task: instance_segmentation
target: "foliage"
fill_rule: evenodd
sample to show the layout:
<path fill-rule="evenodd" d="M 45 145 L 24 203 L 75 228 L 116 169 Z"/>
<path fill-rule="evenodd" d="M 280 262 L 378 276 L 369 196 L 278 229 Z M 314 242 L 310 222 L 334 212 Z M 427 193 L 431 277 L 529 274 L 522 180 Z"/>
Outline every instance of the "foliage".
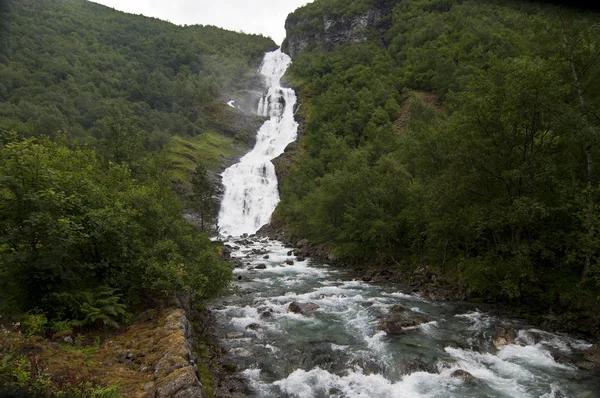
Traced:
<path fill-rule="evenodd" d="M 40 336 L 43 335 L 48 322 L 47 317 L 43 314 L 38 314 L 32 313 L 27 315 L 25 319 L 21 323 L 20 327 L 25 336 L 30 337 L 36 335 Z"/>
<path fill-rule="evenodd" d="M 197 213 L 200 223 L 200 229 L 203 231 L 211 231 L 216 222 L 217 211 L 214 200 L 215 189 L 207 173 L 207 169 L 200 163 L 195 170 L 191 182 L 192 192 L 189 199 L 191 208 Z"/>
<path fill-rule="evenodd" d="M 597 219 L 598 170 L 594 167 L 589 187 L 585 147 L 593 148 L 591 158 L 597 158 L 599 123 L 595 110 L 600 102 L 600 79 L 598 13 L 582 13 L 549 5 L 498 0 L 449 2 L 444 0 L 407 0 L 394 4 L 387 31 L 360 44 L 344 45 L 329 53 L 309 48 L 294 58 L 289 79 L 298 87 L 305 105 L 301 111 L 306 121 L 302 160 L 294 165 L 282 188 L 282 201 L 273 218 L 297 235 L 325 245 L 348 262 L 395 264 L 404 259 L 437 268 L 448 277 L 460 280 L 472 293 L 487 297 L 547 304 L 581 289 L 578 278 L 588 258 L 594 275 L 598 275 Z M 316 34 L 324 27 L 312 26 L 310 21 L 333 15 L 350 17 L 356 11 L 375 6 L 375 2 L 332 2 L 317 0 L 290 15 L 288 35 L 303 35 L 307 28 Z M 574 67 L 586 102 L 579 100 L 573 79 Z M 599 289 L 595 282 L 585 285 L 586 293 Z M 385 2 L 376 2 L 379 10 L 390 6 Z"/>
<path fill-rule="evenodd" d="M 110 129 L 110 104 L 114 103 L 133 124 L 148 133 L 150 141 L 160 144 L 166 135 L 195 136 L 204 131 L 206 115 L 203 106 L 239 89 L 241 78 L 259 62 L 263 53 L 276 47 L 272 40 L 261 36 L 236 33 L 211 26 L 178 26 L 157 19 L 123 13 L 89 1 L 73 0 L 8 0 L 2 2 L 3 8 L 0 17 L 0 130 L 14 130 L 27 135 L 52 135 L 60 131 L 67 133 L 70 139 L 82 142 L 94 142 Z"/>
<path fill-rule="evenodd" d="M 123 316 L 125 308 L 134 308 L 146 293 L 169 295 L 176 290 L 192 289 L 204 297 L 216 294 L 227 282 L 230 273 L 218 259 L 217 253 L 206 236 L 199 234 L 182 219 L 179 202 L 169 187 L 169 174 L 164 171 L 160 157 L 147 154 L 134 179 L 127 164 L 112 163 L 108 166 L 94 151 L 43 138 L 18 139 L 12 136 L 0 149 L 0 270 L 4 276 L 0 296 L 12 299 L 16 306 L 13 310 L 26 310 L 39 308 L 53 320 L 72 319 L 81 324 L 99 323 L 110 325 Z M 115 289 L 123 292 L 122 301 Z"/>
<path fill-rule="evenodd" d="M 52 299 L 63 305 L 68 312 L 68 319 L 71 319 L 70 324 L 76 327 L 91 326 L 118 327 L 118 321 L 127 315 L 125 305 L 120 303 L 122 295 L 115 293 L 115 289 L 109 288 L 104 286 L 100 286 L 92 290 L 82 291 L 54 293 Z"/>

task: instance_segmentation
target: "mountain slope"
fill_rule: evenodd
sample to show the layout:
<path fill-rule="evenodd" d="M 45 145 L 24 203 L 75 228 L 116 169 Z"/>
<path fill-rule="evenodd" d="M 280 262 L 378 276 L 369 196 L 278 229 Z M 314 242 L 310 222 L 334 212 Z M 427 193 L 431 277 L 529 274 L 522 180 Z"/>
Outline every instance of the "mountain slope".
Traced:
<path fill-rule="evenodd" d="M 597 305 L 599 268 L 598 257 L 598 169 L 593 167 L 600 124 L 597 111 L 600 100 L 598 14 L 532 2 L 417 0 L 393 1 L 358 0 L 351 2 L 317 0 L 288 16 L 286 45 L 295 55 L 289 78 L 300 91 L 305 133 L 281 191 L 282 201 L 273 220 L 297 237 L 307 238 L 330 249 L 347 263 L 374 263 L 407 271 L 424 266 L 438 274 L 437 278 L 471 297 L 518 302 L 559 311 Z M 597 331 L 597 320 L 586 325 L 576 326 Z M 435 95 L 415 94 L 413 90 L 428 92 Z"/>

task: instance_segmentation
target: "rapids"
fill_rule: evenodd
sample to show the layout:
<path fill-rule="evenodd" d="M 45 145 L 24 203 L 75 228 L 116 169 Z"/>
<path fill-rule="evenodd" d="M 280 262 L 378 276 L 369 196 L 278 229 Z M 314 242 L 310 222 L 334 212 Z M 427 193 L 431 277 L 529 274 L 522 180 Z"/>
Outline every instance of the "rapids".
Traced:
<path fill-rule="evenodd" d="M 327 397 L 428 398 L 478 397 L 557 398 L 562 397 L 585 398 L 600 397 L 600 380 L 574 366 L 590 343 L 569 337 L 537 330 L 521 321 L 499 317 L 466 303 L 436 302 L 402 292 L 392 285 L 379 285 L 356 280 L 350 271 L 315 263 L 310 258 L 299 262 L 288 247 L 265 238 L 229 238 L 224 240 L 241 266 L 233 271 L 236 278 L 233 293 L 210 303 L 216 318 L 216 331 L 225 350 L 222 360 L 232 365 L 243 375 L 257 397 Z M 275 170 L 272 162 L 296 137 L 297 125 L 294 119 L 295 93 L 290 89 L 281 87 L 280 81 L 291 59 L 278 50 L 266 55 L 260 71 L 265 77 L 268 93 L 261 101 L 257 113 L 270 117 L 258 133 L 256 147 L 222 175 L 225 193 L 219 216 L 220 236 L 252 234 L 268 222 L 279 199 Z M 379 329 L 379 319 L 398 303 L 412 313 L 426 317 L 429 321 L 400 335 L 388 335 Z M 515 343 L 496 349 L 491 342 L 492 333 L 498 328 L 511 326 L 519 331 Z M 294 301 L 316 303 L 320 309 L 309 315 L 293 314 L 288 307 Z M 472 375 L 462 378 L 452 374 L 459 369 Z"/>

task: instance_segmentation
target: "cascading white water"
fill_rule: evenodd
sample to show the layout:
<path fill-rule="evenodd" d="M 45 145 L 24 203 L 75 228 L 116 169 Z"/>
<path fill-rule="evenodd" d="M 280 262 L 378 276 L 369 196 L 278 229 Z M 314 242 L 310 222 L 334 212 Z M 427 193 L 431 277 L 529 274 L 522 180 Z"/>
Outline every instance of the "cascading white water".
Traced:
<path fill-rule="evenodd" d="M 294 107 L 296 103 L 296 95 L 292 89 L 281 87 L 280 80 L 291 62 L 291 58 L 279 49 L 266 54 L 259 72 L 265 76 L 268 92 L 260 101 L 257 111 L 259 115 L 270 117 L 257 132 L 256 144 L 252 151 L 247 154 L 236 164 L 227 169 L 222 175 L 225 189 L 218 220 L 219 232 L 223 236 L 230 235 L 238 236 L 245 233 L 253 234 L 262 226 L 268 223 L 279 200 L 277 179 L 274 166 L 271 161 L 283 153 L 285 147 L 296 139 L 298 125 L 294 119 Z"/>

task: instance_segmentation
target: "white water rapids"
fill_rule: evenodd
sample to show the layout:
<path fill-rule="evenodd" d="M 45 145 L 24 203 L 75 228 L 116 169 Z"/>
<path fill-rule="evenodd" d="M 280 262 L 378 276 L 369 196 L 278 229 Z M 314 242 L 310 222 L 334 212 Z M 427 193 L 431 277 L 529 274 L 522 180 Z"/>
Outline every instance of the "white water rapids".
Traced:
<path fill-rule="evenodd" d="M 272 160 L 282 154 L 286 146 L 296 140 L 298 124 L 294 121 L 294 107 L 296 103 L 296 95 L 292 89 L 281 87 L 280 80 L 291 62 L 290 57 L 279 50 L 265 54 L 265 56 L 259 72 L 265 77 L 268 93 L 261 99 L 257 110 L 258 114 L 269 118 L 257 133 L 257 141 L 255 147 L 236 164 L 227 169 L 222 175 L 225 189 L 218 220 L 219 232 L 222 236 L 232 235 L 253 234 L 262 226 L 268 223 L 279 200 L 277 180 Z"/>
<path fill-rule="evenodd" d="M 216 319 L 215 328 L 223 350 L 222 363 L 245 387 L 235 390 L 224 387 L 217 392 L 216 397 L 307 398 L 482 398 L 493 397 L 516 398 L 600 398 L 600 379 L 574 366 L 589 346 L 588 342 L 535 329 L 522 320 L 505 319 L 467 303 L 438 302 L 400 291 L 397 285 L 367 282 L 349 269 L 331 267 L 298 257 L 280 242 L 254 236 L 246 238 L 229 238 L 224 242 L 236 263 L 234 289 L 231 294 L 211 302 L 211 309 Z M 260 70 L 267 80 L 268 93 L 260 102 L 258 113 L 270 117 L 258 133 L 256 147 L 222 175 L 225 193 L 219 217 L 220 236 L 252 234 L 269 221 L 272 213 L 279 200 L 275 171 L 272 162 L 296 137 L 297 127 L 293 113 L 296 97 L 293 90 L 281 87 L 280 81 L 291 59 L 279 50 L 266 55 Z M 408 315 L 423 317 L 428 321 L 399 335 L 387 335 L 379 326 L 380 319 L 390 314 L 400 304 Z M 493 331 L 508 326 L 519 330 L 516 342 L 498 349 L 491 342 Z M 293 301 L 318 304 L 318 310 L 307 315 L 291 312 L 290 305 Z M 457 371 L 468 372 L 468 377 L 455 376 Z"/>

